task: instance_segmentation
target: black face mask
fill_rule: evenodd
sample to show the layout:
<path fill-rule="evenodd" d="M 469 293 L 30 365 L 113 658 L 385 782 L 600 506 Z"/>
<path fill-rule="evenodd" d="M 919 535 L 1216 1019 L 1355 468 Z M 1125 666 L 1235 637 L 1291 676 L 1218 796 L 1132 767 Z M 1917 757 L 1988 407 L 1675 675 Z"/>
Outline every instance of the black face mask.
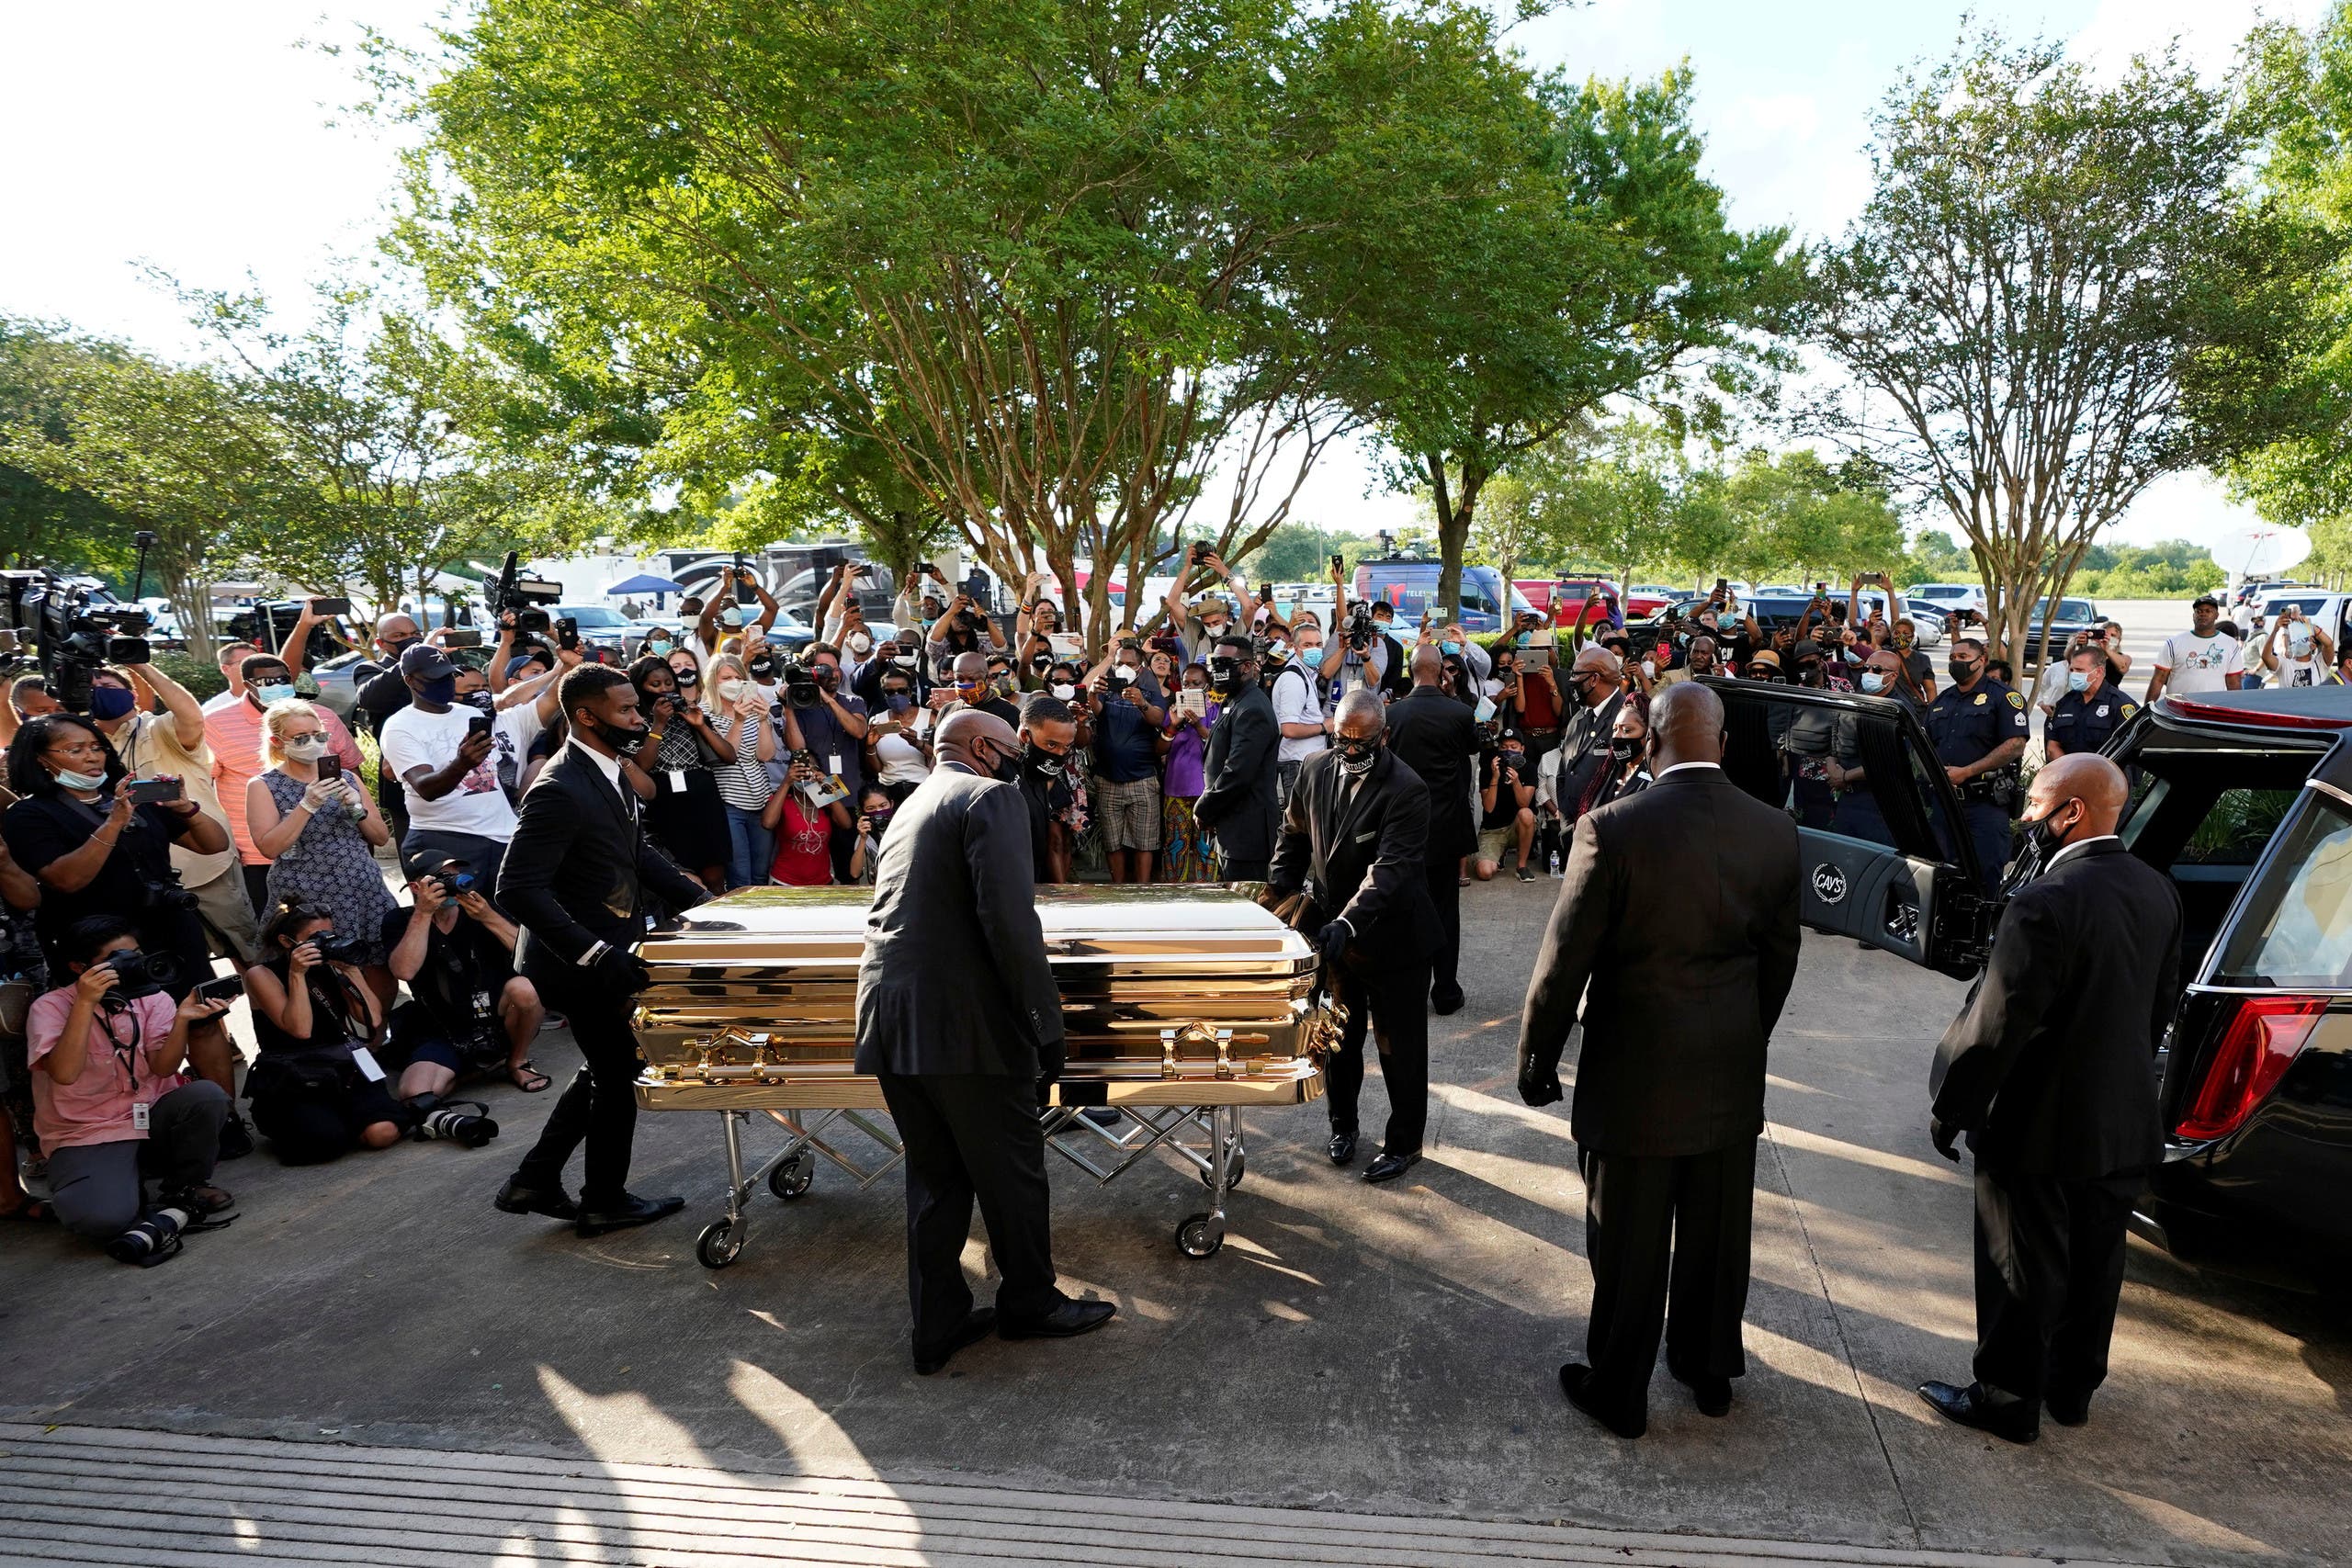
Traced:
<path fill-rule="evenodd" d="M 1817 660 L 1806 660 L 1798 662 L 1797 672 L 1799 682 L 1809 685 L 1818 683 L 1821 676 L 1821 666 Z"/>
<path fill-rule="evenodd" d="M 1048 751 L 1032 741 L 1023 746 L 1022 758 L 1031 769 L 1042 775 L 1049 777 L 1060 774 L 1067 760 L 1063 755 Z"/>
<path fill-rule="evenodd" d="M 1609 746 L 1611 757 L 1620 762 L 1631 761 L 1641 752 L 1642 742 L 1637 737 L 1611 736 Z"/>
<path fill-rule="evenodd" d="M 1981 673 L 1984 667 L 1968 661 L 1954 660 L 1947 664 L 1948 672 L 1956 684 L 1965 686 Z"/>
<path fill-rule="evenodd" d="M 2072 802 L 2071 798 L 2061 802 L 2041 818 L 2024 824 L 2040 863 L 2044 865 L 2065 843 L 2062 834 L 2080 823 L 2070 824 L 2067 829 L 2053 829 L 2052 819 Z"/>
<path fill-rule="evenodd" d="M 593 723 L 593 734 L 616 752 L 625 756 L 632 754 L 645 742 L 650 733 L 650 726 L 630 728 L 614 726 L 595 719 Z"/>
<path fill-rule="evenodd" d="M 1381 743 L 1378 739 L 1351 739 L 1343 738 L 1335 743 L 1334 749 L 1339 753 L 1340 769 L 1353 778 L 1367 774 L 1376 760 Z"/>
<path fill-rule="evenodd" d="M 1001 782 L 1014 783 L 1018 780 L 1023 760 L 1022 752 L 1017 751 L 1011 753 L 994 753 L 994 761 L 988 765 L 990 775 Z"/>

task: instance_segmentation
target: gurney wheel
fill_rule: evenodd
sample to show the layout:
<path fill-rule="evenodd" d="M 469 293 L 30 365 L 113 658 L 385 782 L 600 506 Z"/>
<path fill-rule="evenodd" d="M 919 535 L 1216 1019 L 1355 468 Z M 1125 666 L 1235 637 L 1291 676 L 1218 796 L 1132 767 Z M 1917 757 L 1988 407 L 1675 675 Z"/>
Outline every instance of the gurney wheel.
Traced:
<path fill-rule="evenodd" d="M 1242 1182 L 1246 1168 L 1246 1160 L 1242 1151 L 1236 1148 L 1229 1159 L 1227 1184 L 1228 1190 L 1237 1189 Z M 1213 1185 L 1213 1172 L 1205 1171 L 1201 1175 L 1204 1185 Z"/>
<path fill-rule="evenodd" d="M 1204 1258 L 1213 1256 L 1221 1249 L 1225 1240 L 1224 1224 L 1211 1213 L 1204 1212 L 1186 1217 L 1176 1229 L 1176 1243 L 1182 1254 L 1194 1258 Z"/>
<path fill-rule="evenodd" d="M 768 1185 L 772 1193 L 781 1201 L 790 1201 L 803 1196 L 811 1188 L 815 1172 L 815 1161 L 812 1153 L 805 1149 L 781 1164 L 770 1172 Z"/>
<path fill-rule="evenodd" d="M 707 1225 L 697 1237 L 695 1251 L 698 1261 L 707 1269 L 714 1270 L 730 1266 L 741 1254 L 742 1239 L 736 1235 L 729 1222 L 723 1219 Z"/>

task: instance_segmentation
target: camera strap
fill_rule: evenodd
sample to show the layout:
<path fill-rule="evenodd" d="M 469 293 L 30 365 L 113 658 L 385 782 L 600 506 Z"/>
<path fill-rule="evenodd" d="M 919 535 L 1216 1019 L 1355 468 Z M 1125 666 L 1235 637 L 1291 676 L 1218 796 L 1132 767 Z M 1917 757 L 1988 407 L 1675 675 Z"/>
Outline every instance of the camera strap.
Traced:
<path fill-rule="evenodd" d="M 121 1064 L 129 1091 L 135 1094 L 138 1085 L 136 1064 L 143 1040 L 143 1027 L 136 1009 L 110 993 L 99 1000 L 97 1022 Z M 127 1043 L 116 1033 L 113 1020 L 119 1016 L 127 1016 L 130 1023 L 130 1039 Z"/>

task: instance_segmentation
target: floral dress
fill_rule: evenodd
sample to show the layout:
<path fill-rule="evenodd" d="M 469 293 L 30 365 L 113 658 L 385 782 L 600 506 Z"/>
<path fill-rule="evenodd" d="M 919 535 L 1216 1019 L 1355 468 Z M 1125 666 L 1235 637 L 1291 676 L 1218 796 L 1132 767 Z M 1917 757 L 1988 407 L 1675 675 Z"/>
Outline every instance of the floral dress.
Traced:
<path fill-rule="evenodd" d="M 273 862 L 267 874 L 267 896 L 273 910 L 292 897 L 322 908 L 334 917 L 337 935 L 357 939 L 364 946 L 363 965 L 384 964 L 388 955 L 380 937 L 385 915 L 397 908 L 370 848 L 348 809 L 338 803 L 311 814 L 298 840 Z M 273 768 L 259 775 L 282 818 L 298 808 L 310 786 Z M 258 912 L 265 924 L 272 911 Z"/>

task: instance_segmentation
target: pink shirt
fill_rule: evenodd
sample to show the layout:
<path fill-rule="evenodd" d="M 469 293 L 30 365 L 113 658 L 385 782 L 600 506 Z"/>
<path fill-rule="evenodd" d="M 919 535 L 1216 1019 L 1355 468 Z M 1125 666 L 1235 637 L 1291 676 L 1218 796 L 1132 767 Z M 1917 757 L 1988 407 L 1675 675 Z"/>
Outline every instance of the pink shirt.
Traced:
<path fill-rule="evenodd" d="M 36 1130 L 45 1149 L 144 1139 L 148 1134 L 132 1126 L 133 1103 L 150 1104 L 188 1080 L 179 1071 L 158 1076 L 147 1065 L 146 1051 L 172 1030 L 177 1009 L 169 995 L 157 993 L 131 1000 L 128 1013 L 113 1018 L 114 1039 L 107 1038 L 105 1014 L 95 1014 L 90 1023 L 87 1058 L 81 1075 L 71 1084 L 61 1084 L 37 1066 L 58 1044 L 72 1008 L 74 988 L 67 985 L 37 997 L 28 1012 L 28 1032 Z"/>
<path fill-rule="evenodd" d="M 266 866 L 271 860 L 254 848 L 246 815 L 247 783 L 266 770 L 259 752 L 263 715 L 249 700 L 241 700 L 205 712 L 206 735 L 213 755 L 213 775 L 218 790 L 220 807 L 243 864 Z M 357 777 L 362 766 L 362 756 L 345 723 L 322 706 L 313 704 L 333 751 L 346 772 Z"/>

